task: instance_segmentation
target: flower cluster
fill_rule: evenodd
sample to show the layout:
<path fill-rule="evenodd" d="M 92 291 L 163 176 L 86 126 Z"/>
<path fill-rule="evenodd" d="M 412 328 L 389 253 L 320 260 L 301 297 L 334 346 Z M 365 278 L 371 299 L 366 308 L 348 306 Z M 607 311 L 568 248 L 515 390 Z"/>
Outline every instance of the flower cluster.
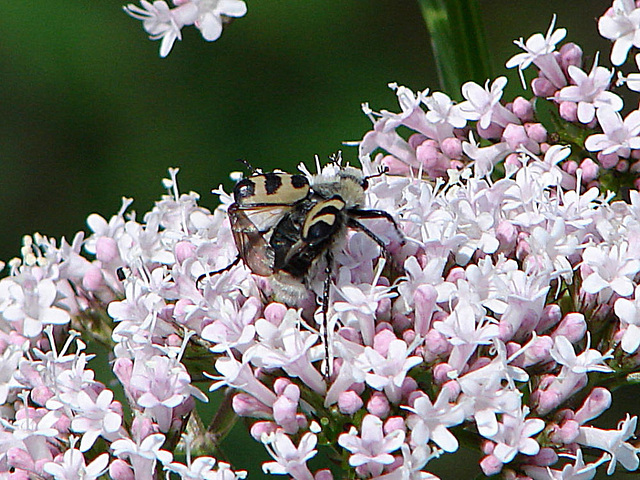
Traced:
<path fill-rule="evenodd" d="M 131 16 L 143 22 L 143 27 L 152 40 L 161 40 L 160 56 L 165 57 L 169 54 L 176 40 L 181 40 L 181 30 L 184 26 L 195 25 L 201 33 L 203 38 L 208 41 L 216 41 L 222 33 L 223 26 L 235 18 L 244 16 L 248 10 L 243 0 L 173 0 L 175 7 L 171 9 L 165 0 L 155 0 L 151 2 L 147 0 L 140 0 L 140 6 L 129 4 L 123 8 Z"/>
<path fill-rule="evenodd" d="M 556 48 L 567 33 L 553 22 L 548 32 L 514 42 L 524 50 L 506 64 L 522 72 L 533 64 L 539 70 L 531 83 L 534 98 L 501 103 L 506 79 L 462 86 L 463 102 L 457 104 L 443 93 L 415 92 L 392 83 L 402 112 L 365 110 L 374 123 L 359 145 L 359 159 L 368 182 L 365 207 L 392 213 L 405 235 L 402 242 L 385 219 L 365 218 L 366 230 L 351 230 L 331 245 L 334 263 L 328 284 L 324 268 L 312 268 L 306 285 L 312 298 L 286 305 L 274 294 L 273 279 L 254 275 L 239 259 L 227 211 L 234 200 L 219 187 L 220 206 L 212 212 L 199 206 L 197 193 L 180 194 L 174 169 L 164 183 L 168 193 L 139 221 L 125 198 L 121 210 L 109 220 L 94 214 L 87 219 L 92 234 L 58 242 L 40 235 L 25 237 L 21 257 L 9 262 L 10 275 L 0 281 L 0 405 L 0 474 L 8 478 L 95 479 L 107 473 L 114 480 L 173 478 L 196 480 L 233 480 L 247 474 L 204 454 L 218 435 L 213 420 L 204 432 L 194 404 L 209 399 L 197 385 L 205 383 L 210 390 L 235 389 L 231 404 L 236 415 L 254 419 L 250 432 L 274 459 L 262 465 L 264 472 L 302 480 L 329 480 L 333 478 L 434 479 L 431 467 L 463 447 L 477 449 L 483 474 L 526 479 L 592 479 L 600 465 L 611 476 L 617 469 L 638 470 L 640 449 L 633 441 L 638 417 L 626 415 L 613 430 L 592 425 L 611 405 L 613 388 L 632 383 L 640 371 L 640 164 L 640 110 L 622 115 L 624 100 L 611 90 L 614 72 L 598 65 L 598 54 L 586 68 L 580 48 L 571 42 Z M 148 33 L 162 38 L 165 54 L 182 27 L 198 18 L 179 12 L 242 4 L 186 0 L 171 11 L 162 1 L 128 9 L 145 20 Z M 640 8 L 632 0 L 616 0 L 599 22 L 600 33 L 614 41 L 612 64 L 623 64 L 640 30 Z M 125 406 L 88 366 L 99 361 L 86 352 L 88 339 L 112 347 L 112 370 L 124 391 Z M 335 178 L 341 166 L 333 162 L 313 175 L 301 166 L 310 183 Z M 321 448 L 342 470 L 309 465 Z M 640 74 L 631 73 L 617 82 L 635 89 Z M 372 235 L 386 243 L 383 253 Z"/>

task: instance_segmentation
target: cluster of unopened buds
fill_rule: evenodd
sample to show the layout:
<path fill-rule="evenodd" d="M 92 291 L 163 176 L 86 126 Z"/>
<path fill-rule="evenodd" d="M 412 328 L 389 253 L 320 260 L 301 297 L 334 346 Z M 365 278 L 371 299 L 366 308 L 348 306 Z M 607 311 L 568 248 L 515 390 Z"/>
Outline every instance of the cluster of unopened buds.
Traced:
<path fill-rule="evenodd" d="M 638 470 L 640 449 L 634 442 L 637 417 L 622 413 L 617 428 L 598 428 L 591 423 L 611 407 L 613 389 L 634 383 L 640 369 L 640 110 L 627 112 L 614 86 L 640 90 L 640 72 L 625 76 L 600 65 L 598 53 L 585 63 L 581 49 L 570 42 L 558 47 L 567 32 L 552 23 L 547 33 L 514 42 L 524 50 L 506 64 L 522 72 L 533 64 L 539 70 L 531 83 L 534 97 L 500 103 L 506 79 L 462 86 L 465 101 L 456 104 L 444 93 L 415 92 L 393 83 L 402 112 L 375 112 L 364 106 L 374 125 L 360 142 L 358 157 L 368 181 L 366 208 L 391 213 L 405 236 L 401 240 L 381 217 L 365 221 L 370 233 L 386 243 L 384 253 L 368 233 L 352 228 L 332 244 L 333 266 L 327 293 L 321 267 L 306 285 L 319 302 L 289 306 L 274 300 L 269 277 L 255 275 L 239 257 L 227 210 L 235 200 L 218 188 L 221 205 L 212 212 L 198 205 L 198 194 L 179 194 L 175 169 L 164 183 L 169 192 L 140 220 L 129 210 L 130 200 L 109 221 L 95 214 L 88 217 L 90 235 L 77 234 L 71 243 L 36 235 L 25 238 L 21 258 L 8 262 L 9 275 L 0 281 L 0 405 L 0 477 L 15 479 L 161 479 L 220 480 L 243 478 L 247 473 L 209 456 L 219 432 L 195 411 L 196 402 L 208 400 L 201 389 L 234 391 L 231 404 L 236 415 L 255 419 L 250 433 L 274 459 L 262 465 L 264 472 L 304 480 L 341 478 L 430 479 L 439 462 L 463 448 L 477 451 L 481 472 L 513 479 L 592 479 L 597 471 Z M 600 34 L 614 42 L 610 61 L 622 65 L 640 34 L 640 9 L 632 0 L 616 0 L 598 22 Z M 112 349 L 112 369 L 124 392 L 125 406 L 115 399 L 111 384 L 98 381 L 86 343 L 98 341 Z M 176 13 L 171 9 L 164 24 L 159 19 L 165 2 L 141 2 L 147 13 L 129 6 L 130 13 L 146 18 L 146 30 L 171 44 Z M 332 463 L 313 471 L 308 462 L 321 450 Z M 206 1 L 181 1 L 176 9 L 205 8 Z M 319 169 L 330 179 L 341 166 L 330 164 Z M 301 167 L 311 183 L 317 178 Z"/>

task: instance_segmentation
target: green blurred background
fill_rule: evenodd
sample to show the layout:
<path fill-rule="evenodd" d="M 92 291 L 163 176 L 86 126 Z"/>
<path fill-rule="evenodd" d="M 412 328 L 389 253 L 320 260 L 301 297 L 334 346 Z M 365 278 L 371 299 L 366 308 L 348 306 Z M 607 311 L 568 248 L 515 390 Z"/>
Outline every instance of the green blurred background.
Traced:
<path fill-rule="evenodd" d="M 121 1 L 47 0 L 38 2 L 5 2 L 0 20 L 0 156 L 1 174 L 0 259 L 7 260 L 18 253 L 22 234 L 37 232 L 47 235 L 72 237 L 75 232 L 84 228 L 87 215 L 96 211 L 107 218 L 119 209 L 122 196 L 134 197 L 137 212 L 145 213 L 162 193 L 161 182 L 170 166 L 180 167 L 179 181 L 182 191 L 199 191 L 203 204 L 213 209 L 217 201 L 208 192 L 222 182 L 230 188 L 229 171 L 241 169 L 235 160 L 243 157 L 257 167 L 293 170 L 300 161 L 311 162 L 316 153 L 324 158 L 341 147 L 341 142 L 360 139 L 370 126 L 359 105 L 368 101 L 374 109 L 398 110 L 395 96 L 386 84 L 393 81 L 416 89 L 438 88 L 428 36 L 416 2 L 409 0 L 328 0 L 248 2 L 248 14 L 228 27 L 218 42 L 206 43 L 192 26 L 183 30 L 183 41 L 176 43 L 168 59 L 158 58 L 159 43 L 149 41 L 139 22 L 123 13 Z M 504 62 L 518 51 L 511 40 L 537 32 L 546 32 L 553 13 L 558 13 L 558 25 L 568 28 L 568 39 L 579 43 L 590 57 L 598 49 L 608 53 L 609 44 L 597 36 L 596 21 L 610 3 L 606 1 L 527 2 L 510 0 L 480 1 L 496 76 L 505 74 Z M 260 458 L 257 453 L 244 450 L 244 443 L 230 455 L 241 467 L 249 457 L 257 467 Z M 508 72 L 512 90 L 507 99 L 521 91 L 514 71 Z M 356 150 L 347 148 L 343 156 L 353 161 Z"/>

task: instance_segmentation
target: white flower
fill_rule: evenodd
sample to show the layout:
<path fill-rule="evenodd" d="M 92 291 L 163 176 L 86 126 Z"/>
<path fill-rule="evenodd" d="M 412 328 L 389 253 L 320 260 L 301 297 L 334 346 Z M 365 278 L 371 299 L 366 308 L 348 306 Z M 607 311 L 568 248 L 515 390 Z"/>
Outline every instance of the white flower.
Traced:
<path fill-rule="evenodd" d="M 584 426 L 580 427 L 576 442 L 586 446 L 600 449 L 608 452 L 611 456 L 611 460 L 607 471 L 607 475 L 612 475 L 615 470 L 617 462 L 629 471 L 633 471 L 637 470 L 640 464 L 638 457 L 639 450 L 631 444 L 624 441 L 634 436 L 637 420 L 637 416 L 631 417 L 627 414 L 626 418 L 618 424 L 618 430 L 605 430 L 589 426 Z"/>
<path fill-rule="evenodd" d="M 465 119 L 474 121 L 478 120 L 481 128 L 486 129 L 493 122 L 503 126 L 509 123 L 521 124 L 519 119 L 500 104 L 500 100 L 507 82 L 507 77 L 497 77 L 489 88 L 489 80 L 486 81 L 484 88 L 473 82 L 467 82 L 462 87 L 462 94 L 466 100 L 459 104 L 460 113 Z"/>
<path fill-rule="evenodd" d="M 632 46 L 640 47 L 640 9 L 636 7 L 635 0 L 614 0 L 611 11 L 606 14 L 599 19 L 598 26 L 599 31 L 602 37 L 615 41 L 611 53 L 611 60 L 614 65 L 618 66 L 623 64 L 626 60 L 629 51 Z"/>
<path fill-rule="evenodd" d="M 555 73 L 559 71 L 560 77 L 563 77 L 557 62 L 553 59 L 551 54 L 555 51 L 555 45 L 563 39 L 566 35 L 566 29 L 562 28 L 554 30 L 555 26 L 556 16 L 554 15 L 545 37 L 541 33 L 537 33 L 528 38 L 525 43 L 522 37 L 518 40 L 514 40 L 514 43 L 526 52 L 517 54 L 507 61 L 506 68 L 513 68 L 517 66 L 523 87 L 526 88 L 523 72 L 531 63 L 535 64 L 553 81 L 558 75 L 549 75 L 549 68 L 545 68 L 545 66 L 553 68 Z M 555 66 L 551 65 L 555 62 Z"/>
<path fill-rule="evenodd" d="M 624 104 L 622 98 L 608 90 L 613 73 L 605 68 L 597 65 L 598 61 L 598 56 L 596 53 L 592 68 L 588 75 L 582 70 L 576 66 L 572 65 L 568 66 L 568 73 L 575 83 L 575 85 L 566 86 L 557 93 L 555 100 L 574 102 L 578 104 L 577 115 L 579 121 L 586 124 L 592 121 L 595 116 L 596 109 L 606 106 L 610 107 L 613 111 L 617 111 L 621 110 Z"/>

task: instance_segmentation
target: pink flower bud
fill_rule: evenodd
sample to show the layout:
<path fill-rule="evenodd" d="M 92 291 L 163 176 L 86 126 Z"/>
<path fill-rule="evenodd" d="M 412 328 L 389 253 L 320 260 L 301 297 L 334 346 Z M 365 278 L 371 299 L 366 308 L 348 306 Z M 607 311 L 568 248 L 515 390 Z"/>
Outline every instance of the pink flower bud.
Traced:
<path fill-rule="evenodd" d="M 488 455 L 480 461 L 480 466 L 483 472 L 486 476 L 490 476 L 498 474 L 502 469 L 503 463 L 494 456 L 492 455 Z"/>
<path fill-rule="evenodd" d="M 514 150 L 521 146 L 523 146 L 535 154 L 539 153 L 539 145 L 528 137 L 525 127 L 523 125 L 509 124 L 505 127 L 502 137 L 502 140 L 506 142 L 511 149 Z"/>
<path fill-rule="evenodd" d="M 131 433 L 134 439 L 141 440 L 157 432 L 156 426 L 150 418 L 140 417 L 142 416 L 138 416 L 134 418 L 131 427 Z"/>
<path fill-rule="evenodd" d="M 255 440 L 260 441 L 263 435 L 268 435 L 273 433 L 279 428 L 274 422 L 266 421 L 260 421 L 253 424 L 250 429 L 250 434 Z"/>
<path fill-rule="evenodd" d="M 432 316 L 436 306 L 437 292 L 435 288 L 431 285 L 420 285 L 414 293 L 415 315 L 415 330 L 421 335 L 425 335 L 430 328 Z M 406 338 L 405 341 L 409 341 Z"/>
<path fill-rule="evenodd" d="M 462 155 L 462 142 L 458 138 L 454 137 L 449 137 L 444 139 L 441 143 L 441 148 L 444 155 L 451 159 L 460 159 Z"/>
<path fill-rule="evenodd" d="M 278 395 L 283 395 L 285 391 L 285 390 L 288 386 L 292 385 L 292 381 L 287 378 L 283 377 L 279 377 L 274 381 L 273 388 L 274 392 Z M 299 389 L 298 391 L 298 398 L 299 396 Z"/>
<path fill-rule="evenodd" d="M 271 417 L 273 411 L 269 407 L 250 395 L 245 393 L 237 393 L 232 400 L 232 407 L 235 413 L 242 417 L 265 418 Z"/>
<path fill-rule="evenodd" d="M 368 412 L 380 418 L 385 418 L 389 414 L 390 410 L 390 404 L 388 399 L 384 393 L 378 392 L 374 392 L 374 393 L 369 400 L 366 407 Z"/>
<path fill-rule="evenodd" d="M 383 329 L 378 333 L 374 337 L 373 344 L 373 348 L 384 357 L 386 357 L 388 351 L 389 345 L 392 341 L 397 340 L 397 338 L 393 331 L 387 329 Z"/>
<path fill-rule="evenodd" d="M 465 270 L 461 267 L 455 267 L 451 269 L 449 273 L 446 277 L 446 281 L 450 283 L 454 283 L 454 284 L 458 281 L 456 280 L 465 279 Z"/>
<path fill-rule="evenodd" d="M 533 107 L 531 101 L 520 96 L 513 101 L 512 108 L 513 113 L 523 122 L 529 122 L 533 120 L 534 116 Z"/>
<path fill-rule="evenodd" d="M 435 382 L 440 385 L 445 383 L 450 380 L 448 374 L 455 369 L 448 364 L 443 362 L 434 366 L 433 371 L 433 377 Z"/>
<path fill-rule="evenodd" d="M 539 144 L 547 141 L 547 131 L 543 125 L 539 123 L 525 123 L 524 127 L 527 134 L 530 139 Z"/>
<path fill-rule="evenodd" d="M 299 396 L 299 388 L 293 384 L 289 386 L 297 388 L 297 399 L 295 393 L 292 394 L 292 398 L 286 395 L 282 395 L 277 398 L 273 405 L 273 414 L 275 422 L 279 425 L 282 426 L 286 433 L 293 434 L 297 432 L 298 428 L 298 424 L 296 416 Z"/>
<path fill-rule="evenodd" d="M 288 310 L 286 306 L 280 303 L 272 302 L 265 307 L 264 312 L 264 318 L 268 321 L 276 326 L 280 324 L 285 315 Z"/>
<path fill-rule="evenodd" d="M 540 97 L 548 98 L 553 96 L 556 90 L 552 83 L 547 79 L 543 77 L 538 77 L 533 79 L 531 83 L 532 90 L 535 96 Z"/>
<path fill-rule="evenodd" d="M 402 386 L 401 387 L 401 394 L 403 397 L 407 397 L 411 392 L 415 391 L 418 387 L 416 380 L 411 377 L 406 377 L 403 382 Z"/>
<path fill-rule="evenodd" d="M 135 476 L 133 471 L 129 464 L 123 460 L 119 459 L 114 459 L 109 466 L 109 473 L 110 477 L 114 480 L 135 480 Z"/>
<path fill-rule="evenodd" d="M 403 176 L 411 174 L 411 167 L 394 156 L 388 155 L 383 157 L 380 163 L 383 168 L 386 168 L 388 173 L 392 175 L 401 175 Z"/>
<path fill-rule="evenodd" d="M 33 402 L 39 405 L 44 406 L 47 400 L 48 400 L 54 396 L 54 394 L 49 387 L 41 385 L 43 386 L 37 386 L 32 389 L 31 394 L 31 398 Z"/>
<path fill-rule="evenodd" d="M 339 394 L 338 401 L 338 407 L 341 413 L 348 415 L 352 415 L 354 414 L 363 407 L 363 401 L 361 397 L 357 393 L 352 390 L 347 390 Z"/>
<path fill-rule="evenodd" d="M 545 332 L 560 322 L 562 318 L 562 312 L 560 306 L 557 304 L 550 304 L 544 307 L 540 320 L 536 328 L 536 332 L 539 334 Z"/>
<path fill-rule="evenodd" d="M 406 431 L 406 425 L 403 417 L 397 416 L 392 416 L 387 419 L 384 423 L 383 430 L 386 436 L 387 435 L 397 430 Z"/>
<path fill-rule="evenodd" d="M 618 172 L 623 173 L 629 170 L 629 162 L 626 160 L 622 159 L 620 160 L 619 160 L 614 169 Z"/>
<path fill-rule="evenodd" d="M 119 258 L 119 252 L 117 244 L 114 238 L 108 237 L 98 237 L 98 239 L 96 242 L 96 258 L 100 261 L 106 263 L 111 263 Z"/>
<path fill-rule="evenodd" d="M 451 345 L 445 337 L 434 329 L 432 328 L 426 333 L 424 345 L 425 360 L 429 361 L 447 353 L 451 349 Z"/>
<path fill-rule="evenodd" d="M 540 466 L 547 466 L 554 465 L 558 460 L 558 456 L 554 449 L 550 447 L 542 447 L 536 456 L 531 457 L 531 463 Z"/>
<path fill-rule="evenodd" d="M 446 171 L 449 167 L 449 161 L 441 152 L 437 143 L 433 140 L 425 140 L 416 150 L 416 156 L 418 160 L 423 166 L 425 172 L 431 177 L 440 177 L 445 175 Z"/>
<path fill-rule="evenodd" d="M 327 469 L 323 469 L 316 472 L 314 476 L 314 480 L 335 480 L 331 471 Z"/>
<path fill-rule="evenodd" d="M 411 135 L 410 135 L 407 141 L 410 147 L 415 150 L 416 149 L 424 142 L 428 139 L 425 135 L 419 133 L 415 133 Z"/>
<path fill-rule="evenodd" d="M 82 280 L 82 284 L 83 288 L 89 291 L 96 291 L 104 286 L 104 280 L 103 276 L 102 271 L 97 265 L 91 265 L 84 274 Z"/>
<path fill-rule="evenodd" d="M 113 371 L 116 376 L 122 385 L 128 390 L 132 374 L 133 364 L 132 360 L 122 357 L 116 359 L 113 365 Z"/>
<path fill-rule="evenodd" d="M 598 161 L 603 168 L 608 169 L 613 169 L 617 165 L 619 157 L 616 153 L 604 154 L 602 152 L 598 152 L 597 157 Z"/>
<path fill-rule="evenodd" d="M 581 67 L 582 63 L 583 53 L 581 48 L 574 43 L 570 42 L 565 44 L 560 48 L 559 53 L 559 61 L 565 73 L 570 65 Z"/>
<path fill-rule="evenodd" d="M 590 158 L 586 158 L 580 163 L 580 167 L 582 170 L 582 181 L 586 183 L 590 182 L 594 180 L 598 177 L 599 170 L 599 166 Z"/>
<path fill-rule="evenodd" d="M 196 247 L 191 242 L 185 241 L 181 241 L 175 244 L 174 250 L 176 260 L 180 265 L 187 259 L 192 257 L 195 255 Z"/>
<path fill-rule="evenodd" d="M 566 315 L 552 334 L 551 337 L 554 338 L 560 335 L 568 338 L 570 342 L 575 343 L 581 340 L 586 333 L 587 326 L 583 313 L 571 312 Z"/>
<path fill-rule="evenodd" d="M 476 130 L 481 138 L 488 139 L 499 139 L 502 135 L 503 131 L 503 127 L 497 124 L 492 122 L 486 129 L 482 128 L 478 123 L 476 126 Z"/>
<path fill-rule="evenodd" d="M 500 243 L 499 251 L 504 253 L 512 251 L 515 246 L 517 237 L 517 229 L 513 223 L 509 221 L 505 220 L 501 220 L 496 227 L 496 231 L 495 233 L 496 237 Z"/>
<path fill-rule="evenodd" d="M 597 417 L 610 408 L 612 401 L 612 397 L 611 393 L 608 389 L 601 387 L 595 387 L 585 400 L 579 410 L 576 411 L 574 418 L 579 424 L 583 424 Z"/>
<path fill-rule="evenodd" d="M 13 467 L 31 471 L 35 469 L 34 461 L 30 454 L 26 451 L 20 448 L 16 447 L 11 447 L 6 453 L 6 460 L 9 465 Z"/>
<path fill-rule="evenodd" d="M 523 165 L 522 164 L 517 153 L 511 153 L 505 157 L 505 166 L 514 166 L 518 168 L 519 168 Z"/>

